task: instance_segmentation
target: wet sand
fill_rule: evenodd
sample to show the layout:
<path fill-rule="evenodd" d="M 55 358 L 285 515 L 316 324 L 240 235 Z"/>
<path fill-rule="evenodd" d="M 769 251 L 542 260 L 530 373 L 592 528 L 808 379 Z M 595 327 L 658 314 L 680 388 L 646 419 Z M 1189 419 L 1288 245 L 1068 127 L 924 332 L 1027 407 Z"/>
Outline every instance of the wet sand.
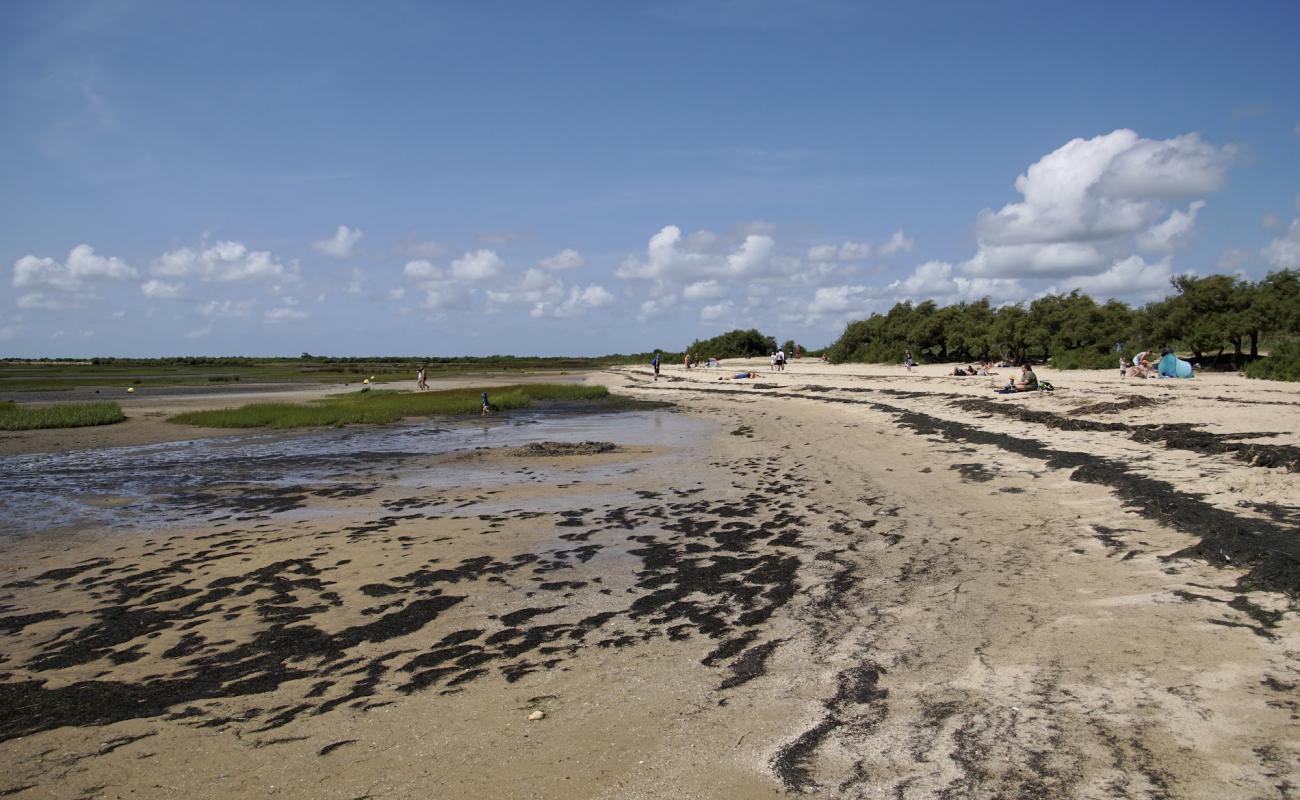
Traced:
<path fill-rule="evenodd" d="M 200 504 L 167 497 L 178 518 L 162 531 L 80 528 L 7 539 L 0 579 L 0 792 L 17 797 L 780 797 L 1288 797 L 1300 782 L 1300 631 L 1295 618 L 1300 387 L 1211 376 L 1189 384 L 1121 382 L 1098 373 L 1041 374 L 1063 388 L 1054 395 L 996 397 L 982 379 L 796 363 L 791 371 L 750 382 L 716 381 L 719 371 L 625 369 L 588 377 L 638 397 L 673 400 L 699 425 L 690 436 L 659 440 L 650 433 L 609 453 L 529 458 L 509 449 L 463 452 L 471 477 L 490 471 L 501 479 L 429 486 L 409 479 L 431 466 L 417 459 L 375 457 L 290 487 L 232 480 L 206 487 Z"/>

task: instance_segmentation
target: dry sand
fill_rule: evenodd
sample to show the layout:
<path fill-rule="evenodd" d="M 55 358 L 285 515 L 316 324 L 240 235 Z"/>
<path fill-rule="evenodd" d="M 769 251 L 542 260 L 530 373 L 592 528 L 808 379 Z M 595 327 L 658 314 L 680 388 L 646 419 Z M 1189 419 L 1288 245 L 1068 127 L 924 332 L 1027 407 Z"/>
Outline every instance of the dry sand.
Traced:
<path fill-rule="evenodd" d="M 588 377 L 638 397 L 670 400 L 708 425 L 696 439 L 667 448 L 651 440 L 609 454 L 536 459 L 499 452 L 462 455 L 503 479 L 434 489 L 402 482 L 414 463 L 362 458 L 341 483 L 285 487 L 222 483 L 162 532 L 79 530 L 7 540 L 0 577 L 0 794 L 16 797 L 776 797 L 796 792 L 825 797 L 1287 798 L 1300 791 L 1300 632 L 1293 606 L 1298 586 L 1300 386 L 1209 375 L 1190 382 L 1124 381 L 1109 373 L 1039 373 L 1061 388 L 1053 394 L 993 396 L 987 378 L 943 378 L 946 368 L 833 367 L 805 362 L 752 381 L 717 381 L 736 370 L 626 369 Z M 160 441 L 162 422 L 117 441 Z M 39 434 L 8 450 L 50 451 Z"/>

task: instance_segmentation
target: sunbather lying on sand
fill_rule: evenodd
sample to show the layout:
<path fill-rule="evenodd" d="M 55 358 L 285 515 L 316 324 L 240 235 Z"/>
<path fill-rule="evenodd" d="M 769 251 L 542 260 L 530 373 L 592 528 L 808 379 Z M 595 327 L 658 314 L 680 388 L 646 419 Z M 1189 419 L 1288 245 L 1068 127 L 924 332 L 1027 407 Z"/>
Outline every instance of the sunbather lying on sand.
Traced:
<path fill-rule="evenodd" d="M 754 378 L 758 377 L 758 374 L 753 372 L 741 372 L 731 376 L 720 376 L 717 380 L 738 380 Z"/>

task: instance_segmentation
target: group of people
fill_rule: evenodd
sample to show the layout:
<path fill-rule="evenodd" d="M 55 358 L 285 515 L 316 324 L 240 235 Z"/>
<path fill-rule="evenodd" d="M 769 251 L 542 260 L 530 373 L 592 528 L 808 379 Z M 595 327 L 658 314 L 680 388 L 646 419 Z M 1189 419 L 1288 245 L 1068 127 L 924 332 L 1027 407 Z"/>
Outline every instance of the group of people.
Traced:
<path fill-rule="evenodd" d="M 778 349 L 770 355 L 771 367 L 771 371 L 784 371 L 786 364 L 786 355 L 784 349 Z"/>
<path fill-rule="evenodd" d="M 958 366 L 954 368 L 953 375 L 958 377 L 975 376 L 989 376 L 998 374 L 992 371 L 993 363 L 988 361 L 979 363 L 978 367 L 974 365 L 969 365 L 965 367 Z"/>
<path fill-rule="evenodd" d="M 1041 388 L 1050 388 L 1050 384 L 1041 384 L 1031 365 L 1027 362 L 1022 365 L 1019 378 L 1009 378 L 1007 384 L 994 391 L 1000 394 L 1037 391 Z"/>
<path fill-rule="evenodd" d="M 1130 363 L 1122 354 L 1119 358 L 1120 377 L 1124 378 L 1130 375 L 1137 378 L 1174 377 L 1190 377 L 1192 370 L 1196 369 L 1196 365 L 1191 365 L 1190 370 L 1183 374 L 1175 374 L 1176 370 L 1169 367 L 1167 372 L 1162 371 L 1161 363 L 1166 361 L 1166 357 L 1174 356 L 1171 348 L 1165 346 L 1158 358 L 1151 351 L 1145 350 L 1137 353 Z M 1171 358 L 1169 363 L 1174 363 L 1177 358 Z"/>

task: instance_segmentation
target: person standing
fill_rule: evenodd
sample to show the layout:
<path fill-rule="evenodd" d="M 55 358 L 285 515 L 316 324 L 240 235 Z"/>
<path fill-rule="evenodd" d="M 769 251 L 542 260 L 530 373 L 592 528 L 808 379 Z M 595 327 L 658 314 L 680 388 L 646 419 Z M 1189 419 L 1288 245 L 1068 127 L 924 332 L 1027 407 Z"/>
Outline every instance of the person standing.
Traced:
<path fill-rule="evenodd" d="M 691 366 L 691 359 L 688 351 L 684 356 L 684 366 L 686 370 L 690 370 Z"/>
<path fill-rule="evenodd" d="M 492 412 L 489 401 L 488 393 L 484 391 L 481 396 L 481 400 L 482 406 L 481 415 L 491 415 Z"/>
<path fill-rule="evenodd" d="M 786 363 L 786 355 L 783 349 L 778 349 L 776 356 L 776 365 L 778 371 L 783 371 Z"/>
<path fill-rule="evenodd" d="M 659 351 L 656 350 L 650 363 L 653 368 L 654 374 L 654 380 L 657 381 L 659 377 L 661 360 Z"/>
<path fill-rule="evenodd" d="M 913 367 L 914 363 L 912 355 L 909 350 L 905 352 L 903 363 L 909 373 L 911 372 Z"/>
<path fill-rule="evenodd" d="M 428 389 L 427 380 L 427 365 L 422 364 L 417 371 L 417 389 L 422 391 Z"/>

